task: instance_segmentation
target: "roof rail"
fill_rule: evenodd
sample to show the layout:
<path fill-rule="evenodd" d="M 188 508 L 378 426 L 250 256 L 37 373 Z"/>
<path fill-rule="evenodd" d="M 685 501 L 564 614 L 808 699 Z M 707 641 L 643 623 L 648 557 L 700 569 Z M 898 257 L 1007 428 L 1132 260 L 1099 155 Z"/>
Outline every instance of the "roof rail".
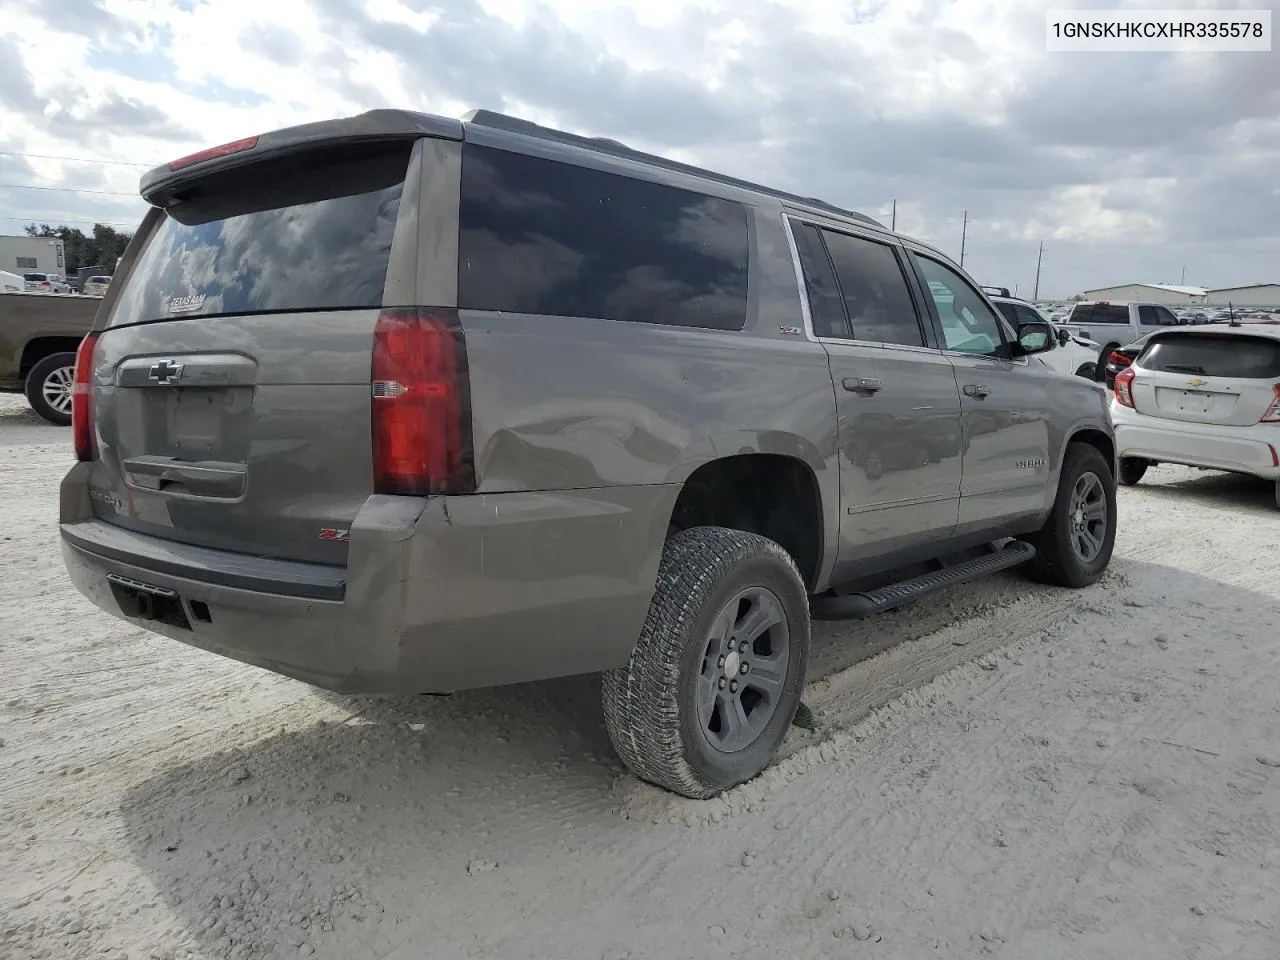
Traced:
<path fill-rule="evenodd" d="M 613 139 L 583 136 L 540 125 L 528 120 L 485 109 L 477 109 L 461 116 L 462 122 L 583 148 L 616 157 L 635 161 L 767 195 L 796 204 L 845 216 L 884 229 L 883 225 L 869 216 L 814 198 L 803 197 L 634 149 Z"/>

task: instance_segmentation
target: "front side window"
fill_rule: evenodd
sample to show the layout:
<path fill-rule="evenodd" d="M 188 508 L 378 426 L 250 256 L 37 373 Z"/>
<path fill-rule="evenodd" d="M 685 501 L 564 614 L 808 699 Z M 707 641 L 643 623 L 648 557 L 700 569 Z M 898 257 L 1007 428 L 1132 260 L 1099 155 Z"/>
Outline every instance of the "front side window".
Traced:
<path fill-rule="evenodd" d="M 822 233 L 833 263 L 852 330 L 852 339 L 895 345 L 924 346 L 924 340 L 914 305 L 898 258 L 893 248 L 883 243 L 824 229 Z"/>
<path fill-rule="evenodd" d="M 943 264 L 927 257 L 917 255 L 916 260 L 926 281 L 926 286 L 937 310 L 943 331 L 946 349 L 961 353 L 985 356 L 995 356 L 1003 344 L 1000 320 L 973 287 L 956 272 Z"/>
<path fill-rule="evenodd" d="M 647 181 L 537 157 L 470 144 L 464 149 L 459 214 L 458 306 L 465 309 L 649 323 L 728 330 L 741 330 L 746 322 L 748 271 L 747 209 L 739 203 Z"/>

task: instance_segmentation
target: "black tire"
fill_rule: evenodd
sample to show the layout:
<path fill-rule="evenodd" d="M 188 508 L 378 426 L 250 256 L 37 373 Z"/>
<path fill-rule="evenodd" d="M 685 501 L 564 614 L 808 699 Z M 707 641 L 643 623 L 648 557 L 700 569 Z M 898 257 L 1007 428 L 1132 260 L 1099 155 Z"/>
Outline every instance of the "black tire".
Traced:
<path fill-rule="evenodd" d="M 1056 498 L 1049 516 L 1041 530 L 1025 539 L 1037 548 L 1037 556 L 1024 568 L 1032 578 L 1047 584 L 1071 588 L 1082 588 L 1096 583 L 1108 566 L 1113 550 L 1117 524 L 1116 487 L 1109 462 L 1095 447 L 1081 443 L 1068 444 L 1060 474 Z M 1076 548 L 1081 539 L 1077 534 L 1072 495 L 1089 474 L 1100 483 L 1099 501 L 1105 504 L 1105 515 L 1099 528 L 1090 520 L 1089 536 L 1098 541 L 1099 549 L 1094 557 L 1082 557 Z"/>
<path fill-rule="evenodd" d="M 618 755 L 638 777 L 679 794 L 696 799 L 706 799 L 756 776 L 770 763 L 791 726 L 804 684 L 810 636 L 807 590 L 792 558 L 775 542 L 759 535 L 720 527 L 696 527 L 671 536 L 665 544 L 654 595 L 639 639 L 627 665 L 603 674 L 602 695 L 606 729 Z M 717 687 L 728 669 L 710 649 L 717 624 L 729 625 L 725 641 L 733 639 L 739 610 L 755 610 L 747 600 L 728 605 L 745 592 L 766 597 L 765 608 L 777 613 L 779 625 L 760 635 L 772 644 L 785 628 L 784 656 L 770 670 L 779 678 L 776 699 L 759 695 L 746 719 L 767 704 L 768 712 L 756 720 L 762 727 L 744 744 L 728 752 L 714 744 L 715 707 L 707 724 L 699 711 L 700 697 L 732 697 Z M 754 645 L 739 658 L 731 643 L 732 664 L 748 663 L 757 653 Z M 743 680 L 736 703 L 747 699 L 749 680 Z"/>
<path fill-rule="evenodd" d="M 1100 352 L 1095 371 L 1095 379 L 1099 382 L 1105 382 L 1107 376 L 1106 371 L 1107 362 L 1109 357 L 1112 352 L 1119 348 L 1119 343 L 1109 343 L 1104 346 Z"/>
<path fill-rule="evenodd" d="M 1094 363 L 1085 363 L 1080 366 L 1075 373 L 1075 375 L 1089 380 L 1097 381 L 1097 365 Z"/>
<path fill-rule="evenodd" d="M 1277 481 L 1275 487 L 1275 497 L 1277 508 L 1280 509 L 1280 481 Z"/>
<path fill-rule="evenodd" d="M 1121 485 L 1131 486 L 1139 483 L 1151 465 L 1150 461 L 1142 458 L 1132 457 L 1125 457 L 1120 459 L 1118 480 Z"/>
<path fill-rule="evenodd" d="M 61 426 L 71 425 L 71 387 L 74 381 L 75 353 L 68 352 L 53 354 L 37 362 L 30 371 L 24 384 L 24 393 L 33 410 L 46 421 Z"/>

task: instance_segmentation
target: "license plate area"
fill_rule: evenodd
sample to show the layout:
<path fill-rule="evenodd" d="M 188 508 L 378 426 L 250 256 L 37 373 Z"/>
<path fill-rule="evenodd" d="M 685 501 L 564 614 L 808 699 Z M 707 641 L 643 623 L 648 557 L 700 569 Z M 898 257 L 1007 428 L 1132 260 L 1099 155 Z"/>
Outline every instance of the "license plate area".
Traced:
<path fill-rule="evenodd" d="M 143 419 L 146 425 L 142 449 L 121 451 L 127 454 L 171 457 L 183 461 L 212 461 L 243 463 L 247 461 L 253 399 L 253 387 L 178 387 L 137 390 L 143 408 Z"/>
<path fill-rule="evenodd" d="M 1161 409 L 1174 413 L 1189 415 L 1203 416 L 1213 412 L 1218 394 L 1204 391 L 1157 388 L 1157 404 Z"/>

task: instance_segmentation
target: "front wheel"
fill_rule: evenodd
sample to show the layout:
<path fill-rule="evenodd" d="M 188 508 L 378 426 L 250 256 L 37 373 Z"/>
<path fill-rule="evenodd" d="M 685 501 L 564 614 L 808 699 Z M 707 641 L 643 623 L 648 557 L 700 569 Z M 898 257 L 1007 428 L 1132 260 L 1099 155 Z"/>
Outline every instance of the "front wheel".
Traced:
<path fill-rule="evenodd" d="M 1099 382 L 1105 382 L 1107 376 L 1106 369 L 1107 363 L 1111 353 L 1119 348 L 1119 344 L 1113 343 L 1109 343 L 1101 349 L 1095 369 L 1095 379 Z"/>
<path fill-rule="evenodd" d="M 1108 460 L 1094 447 L 1080 442 L 1068 445 L 1061 469 L 1055 502 L 1050 514 L 1041 530 L 1026 539 L 1037 548 L 1037 555 L 1027 568 L 1033 578 L 1052 585 L 1074 588 L 1086 587 L 1098 581 L 1108 566 L 1114 547 L 1117 515 L 1115 483 Z"/>
<path fill-rule="evenodd" d="M 1121 485 L 1131 486 L 1139 483 L 1151 464 L 1147 459 L 1132 457 L 1121 457 L 1119 465 L 1119 481 Z"/>
<path fill-rule="evenodd" d="M 769 764 L 787 734 L 799 702 L 805 676 L 810 635 L 807 591 L 793 560 L 777 543 L 758 535 L 720 527 L 697 527 L 672 535 L 665 544 L 654 595 L 639 639 L 627 665 L 604 674 L 602 692 L 606 730 L 619 756 L 637 776 L 679 794 L 700 800 L 755 777 Z"/>
<path fill-rule="evenodd" d="M 48 422 L 61 426 L 71 425 L 71 416 L 76 354 L 68 352 L 50 355 L 37 362 L 28 374 L 24 388 L 25 396 L 35 412 Z"/>

